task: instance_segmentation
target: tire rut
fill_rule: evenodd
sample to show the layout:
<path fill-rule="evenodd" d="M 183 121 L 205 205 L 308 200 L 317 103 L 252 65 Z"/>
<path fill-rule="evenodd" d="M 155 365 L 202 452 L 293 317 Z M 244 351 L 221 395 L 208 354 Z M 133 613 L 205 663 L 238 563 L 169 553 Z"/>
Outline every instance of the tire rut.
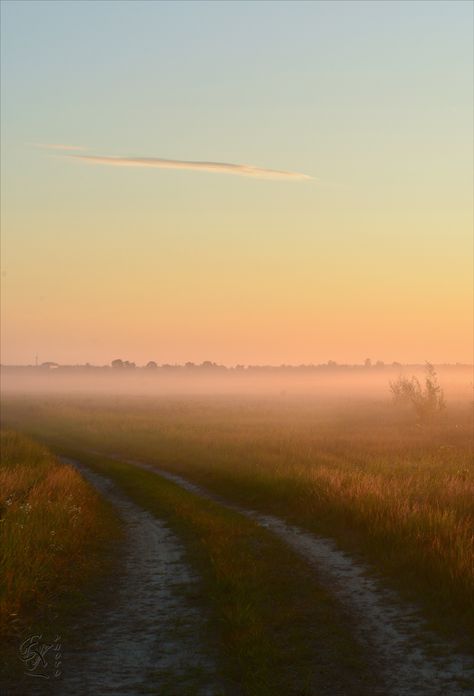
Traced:
<path fill-rule="evenodd" d="M 208 642 L 209 629 L 205 612 L 190 601 L 189 596 L 198 591 L 199 578 L 186 563 L 184 548 L 177 536 L 160 520 L 138 506 L 118 490 L 111 480 L 93 472 L 75 460 L 61 458 L 63 462 L 73 465 L 114 507 L 125 524 L 125 541 L 121 566 L 123 571 L 113 584 L 111 606 L 100 607 L 93 629 L 94 640 L 85 647 L 73 648 L 64 663 L 63 676 L 55 693 L 66 696 L 82 696 L 86 693 L 95 694 L 119 694 L 129 696 L 152 694 L 179 696 L 215 696 L 225 693 L 217 675 L 216 657 Z"/>
<path fill-rule="evenodd" d="M 474 694 L 474 661 L 472 656 L 461 654 L 453 644 L 428 630 L 417 606 L 404 602 L 394 591 L 386 589 L 370 567 L 338 549 L 333 540 L 317 536 L 274 516 L 264 514 L 235 504 L 180 476 L 143 462 L 113 455 L 113 458 L 152 472 L 203 498 L 208 499 L 252 519 L 279 537 L 314 567 L 320 580 L 343 605 L 354 621 L 357 638 L 367 651 L 369 663 L 383 681 L 383 694 L 389 696 L 467 696 Z"/>

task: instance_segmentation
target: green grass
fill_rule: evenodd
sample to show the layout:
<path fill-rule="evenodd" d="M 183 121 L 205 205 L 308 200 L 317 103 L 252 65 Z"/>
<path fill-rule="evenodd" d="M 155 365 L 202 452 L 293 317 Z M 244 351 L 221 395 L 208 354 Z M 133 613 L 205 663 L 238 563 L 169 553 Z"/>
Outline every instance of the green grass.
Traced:
<path fill-rule="evenodd" d="M 301 559 L 271 534 L 251 521 L 210 501 L 204 500 L 153 474 L 124 463 L 89 454 L 77 453 L 81 460 L 94 469 L 112 478 L 136 503 L 167 521 L 185 542 L 189 560 L 199 571 L 203 580 L 203 595 L 213 611 L 213 629 L 221 647 L 223 668 L 228 681 L 248 696 L 272 696 L 278 692 L 298 696 L 348 692 L 362 695 L 369 692 L 372 684 L 364 659 L 337 607 L 326 591 L 319 587 L 312 572 Z"/>
<path fill-rule="evenodd" d="M 45 434 L 53 431 L 85 447 L 142 459 L 177 472 L 239 502 L 279 514 L 311 530 L 336 537 L 343 548 L 363 553 L 407 596 L 418 600 L 441 629 L 460 635 L 474 632 L 474 473 L 472 461 L 472 409 L 466 404 L 449 404 L 444 418 L 430 428 L 419 428 L 408 413 L 398 413 L 389 402 L 327 402 L 306 398 L 278 398 L 273 400 L 233 398 L 78 397 L 70 400 L 51 397 L 42 399 L 18 398 L 9 400 L 5 408 L 8 418 Z"/>
<path fill-rule="evenodd" d="M 50 451 L 42 445 L 14 431 L 2 429 L 0 436 L 2 459 L 0 470 L 0 636 L 4 648 L 2 652 L 2 670 L 12 678 L 18 675 L 22 666 L 17 655 L 18 647 L 24 638 L 36 633 L 54 638 L 53 634 L 67 634 L 67 626 L 86 604 L 87 595 L 111 567 L 106 550 L 112 541 L 119 538 L 120 531 L 117 520 L 111 510 L 73 468 L 58 461 Z"/>

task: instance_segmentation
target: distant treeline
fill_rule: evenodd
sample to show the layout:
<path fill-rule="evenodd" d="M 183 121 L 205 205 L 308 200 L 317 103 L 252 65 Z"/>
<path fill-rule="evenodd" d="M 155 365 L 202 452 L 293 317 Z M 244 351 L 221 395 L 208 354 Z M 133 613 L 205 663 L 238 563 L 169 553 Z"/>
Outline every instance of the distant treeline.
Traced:
<path fill-rule="evenodd" d="M 403 364 L 398 362 L 386 363 L 380 360 L 373 362 L 368 358 L 361 364 L 340 364 L 334 361 L 321 364 L 309 364 L 291 365 L 287 364 L 275 365 L 248 365 L 238 364 L 234 366 L 227 366 L 209 361 L 199 363 L 187 362 L 183 364 L 158 364 L 154 361 L 150 361 L 145 365 L 139 366 L 129 360 L 115 359 L 110 364 L 100 366 L 87 363 L 80 365 L 64 365 L 54 362 L 45 362 L 38 365 L 1 365 L 1 370 L 12 371 L 32 371 L 37 372 L 55 371 L 63 373 L 96 372 L 122 373 L 129 370 L 171 372 L 196 372 L 209 371 L 222 373 L 249 372 L 299 372 L 354 371 L 406 369 L 422 370 L 427 364 Z M 457 363 L 453 364 L 440 364 L 435 367 L 448 368 L 471 368 L 470 364 Z"/>

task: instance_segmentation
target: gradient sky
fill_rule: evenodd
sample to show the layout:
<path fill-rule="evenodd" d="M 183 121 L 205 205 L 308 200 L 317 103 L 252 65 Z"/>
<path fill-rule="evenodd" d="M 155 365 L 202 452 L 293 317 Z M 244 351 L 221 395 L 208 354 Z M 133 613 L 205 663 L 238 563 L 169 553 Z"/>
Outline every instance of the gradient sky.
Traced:
<path fill-rule="evenodd" d="M 32 363 L 37 352 L 41 361 L 106 363 L 117 357 L 142 363 L 214 360 L 225 363 L 361 362 L 367 356 L 388 361 L 472 362 L 472 99 L 472 2 L 374 2 L 23 2 L 16 0 L 2 7 L 2 302 L 2 363 Z M 129 167 L 68 156 L 226 163 L 303 174 L 311 178 L 233 175 L 224 169 Z M 55 149 L 36 145 L 61 144 L 85 150 Z"/>

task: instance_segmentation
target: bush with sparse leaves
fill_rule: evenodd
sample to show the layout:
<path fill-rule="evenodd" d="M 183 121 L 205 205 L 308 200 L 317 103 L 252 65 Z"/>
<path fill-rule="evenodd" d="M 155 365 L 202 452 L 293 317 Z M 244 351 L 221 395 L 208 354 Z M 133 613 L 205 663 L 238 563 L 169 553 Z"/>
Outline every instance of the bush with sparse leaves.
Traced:
<path fill-rule="evenodd" d="M 438 382 L 437 374 L 432 364 L 426 362 L 426 374 L 423 386 L 415 375 L 409 378 L 400 376 L 396 381 L 390 383 L 390 388 L 394 403 L 398 405 L 411 405 L 417 417 L 418 422 L 425 423 L 432 420 L 446 408 L 446 404 L 443 391 Z"/>

